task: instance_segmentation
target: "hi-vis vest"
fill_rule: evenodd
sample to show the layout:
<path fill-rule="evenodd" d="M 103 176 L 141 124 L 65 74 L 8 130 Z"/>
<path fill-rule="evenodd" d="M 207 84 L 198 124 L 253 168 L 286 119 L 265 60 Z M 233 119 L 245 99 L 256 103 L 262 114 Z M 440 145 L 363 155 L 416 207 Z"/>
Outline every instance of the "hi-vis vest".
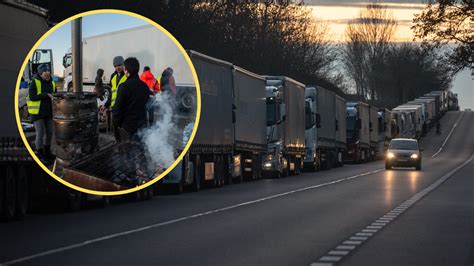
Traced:
<path fill-rule="evenodd" d="M 29 114 L 34 115 L 40 114 L 39 113 L 41 103 L 41 99 L 40 101 L 30 101 L 29 99 L 29 95 L 27 95 L 27 105 Z M 34 79 L 37 91 L 37 95 L 41 94 L 42 90 L 41 85 L 41 81 L 38 79 Z M 52 81 L 53 91 L 54 92 L 56 92 L 56 86 L 54 81 Z"/>
<path fill-rule="evenodd" d="M 127 79 L 126 75 L 123 75 L 121 79 L 119 81 L 117 85 L 117 76 L 119 75 L 114 75 L 114 76 L 111 81 L 112 88 L 111 89 L 112 93 L 111 100 L 111 106 L 112 108 L 115 104 L 115 103 L 117 96 L 118 86 L 126 81 Z"/>

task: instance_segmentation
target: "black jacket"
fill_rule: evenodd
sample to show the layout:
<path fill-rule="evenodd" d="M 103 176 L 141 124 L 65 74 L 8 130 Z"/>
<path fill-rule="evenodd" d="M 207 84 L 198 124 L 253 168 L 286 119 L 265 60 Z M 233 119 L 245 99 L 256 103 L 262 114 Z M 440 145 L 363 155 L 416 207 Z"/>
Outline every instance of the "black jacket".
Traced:
<path fill-rule="evenodd" d="M 116 102 L 112 109 L 113 115 L 113 122 L 118 126 L 123 128 L 132 136 L 139 128 L 146 127 L 147 123 L 146 112 L 146 105 L 150 97 L 150 91 L 146 83 L 140 80 L 138 74 L 127 77 L 127 80 L 118 87 Z"/>
<path fill-rule="evenodd" d="M 38 94 L 36 86 L 36 82 L 32 79 L 29 89 L 29 97 L 31 101 L 41 101 L 40 107 L 38 115 L 31 115 L 32 121 L 36 121 L 40 119 L 47 118 L 52 118 L 52 100 L 48 97 L 48 93 L 52 94 L 53 92 L 52 78 L 48 81 L 43 80 L 38 74 L 35 78 L 41 80 L 41 92 L 42 93 Z"/>

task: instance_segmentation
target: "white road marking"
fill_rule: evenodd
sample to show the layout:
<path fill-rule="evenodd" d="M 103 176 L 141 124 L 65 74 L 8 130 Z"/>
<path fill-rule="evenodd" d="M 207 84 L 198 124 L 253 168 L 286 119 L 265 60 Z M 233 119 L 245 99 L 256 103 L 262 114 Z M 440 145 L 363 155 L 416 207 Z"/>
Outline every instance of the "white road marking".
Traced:
<path fill-rule="evenodd" d="M 334 264 L 332 263 L 312 263 L 311 266 L 331 266 Z"/>
<path fill-rule="evenodd" d="M 31 260 L 42 257 L 78 248 L 119 237 L 128 235 L 164 226 L 213 214 L 230 210 L 241 207 L 246 206 L 281 197 L 305 191 L 319 188 L 331 185 L 369 175 L 383 171 L 385 169 L 377 169 L 372 171 L 351 176 L 320 184 L 301 188 L 265 197 L 258 199 L 237 204 L 213 210 L 179 218 L 157 223 L 142 227 L 117 233 L 108 235 L 101 237 L 66 246 L 53 249 L 27 256 L 1 263 L 0 265 L 10 265 Z"/>
<path fill-rule="evenodd" d="M 360 241 L 353 241 L 360 237 L 364 237 L 364 242 L 367 242 L 371 236 L 372 236 L 379 231 L 371 228 L 378 228 L 380 229 L 384 226 L 378 225 L 380 220 L 389 220 L 385 223 L 390 223 L 392 219 L 405 211 L 409 207 L 399 207 L 409 201 L 410 205 L 415 203 L 422 198 L 435 189 L 452 176 L 458 171 L 468 164 L 474 160 L 474 155 L 471 155 L 471 157 L 461 164 L 431 184 L 427 187 L 420 191 L 409 199 L 392 210 L 380 218 L 379 218 L 373 223 L 351 237 L 349 239 L 342 242 L 342 245 L 338 245 L 335 249 L 344 249 L 348 251 L 348 253 L 344 255 L 341 254 L 341 261 L 346 256 L 358 246 L 363 243 Z M 327 256 L 328 255 L 323 255 L 318 261 Z M 355 244 L 355 246 L 350 246 L 345 244 Z"/>
<path fill-rule="evenodd" d="M 327 253 L 330 255 L 347 255 L 349 252 L 350 251 L 338 250 L 333 250 Z"/>
<path fill-rule="evenodd" d="M 343 244 L 344 245 L 358 245 L 362 243 L 362 241 L 346 240 L 348 241 L 344 241 Z"/>
<path fill-rule="evenodd" d="M 368 236 L 369 237 L 373 235 L 373 233 L 369 233 L 359 232 L 361 233 L 357 233 L 356 236 Z"/>
<path fill-rule="evenodd" d="M 335 262 L 339 261 L 342 258 L 338 256 L 324 256 L 320 258 L 320 261 L 324 261 Z"/>
<path fill-rule="evenodd" d="M 368 237 L 364 237 L 354 236 L 349 238 L 350 240 L 354 240 L 363 241 L 368 239 Z"/>
<path fill-rule="evenodd" d="M 355 246 L 349 245 L 340 245 L 336 247 L 336 249 L 343 250 L 351 250 L 355 249 Z"/>
<path fill-rule="evenodd" d="M 464 112 L 462 112 L 458 119 L 456 121 L 448 135 L 441 146 L 436 153 L 431 156 L 433 158 L 435 158 L 444 148 L 447 142 L 454 131 L 455 129 L 458 125 L 461 119 L 464 115 Z"/>

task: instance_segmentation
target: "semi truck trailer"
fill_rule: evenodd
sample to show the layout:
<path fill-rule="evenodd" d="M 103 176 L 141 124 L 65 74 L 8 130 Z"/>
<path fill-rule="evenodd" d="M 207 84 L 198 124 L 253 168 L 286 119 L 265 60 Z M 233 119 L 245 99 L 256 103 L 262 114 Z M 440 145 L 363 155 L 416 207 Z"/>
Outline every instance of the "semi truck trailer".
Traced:
<path fill-rule="evenodd" d="M 299 174 L 302 166 L 305 149 L 305 85 L 288 77 L 280 76 L 263 76 L 266 80 L 266 84 L 267 148 L 268 154 L 264 157 L 263 170 L 264 174 L 277 177 L 292 174 Z"/>
<path fill-rule="evenodd" d="M 368 104 L 359 101 L 357 102 L 346 102 L 346 137 L 347 149 L 344 158 L 345 161 L 358 163 L 367 161 L 370 155 L 370 113 Z"/>
<path fill-rule="evenodd" d="M 340 130 L 345 129 L 345 100 L 340 97 L 336 97 L 335 93 L 319 86 L 307 86 L 305 90 L 305 150 L 304 165 L 305 169 L 312 171 L 320 169 L 330 169 L 333 167 L 342 165 L 342 153 L 345 147 L 345 134 L 340 134 Z M 344 113 L 341 117 L 341 109 Z M 342 103 L 344 108 L 340 107 Z M 344 140 L 340 139 L 344 136 Z"/>

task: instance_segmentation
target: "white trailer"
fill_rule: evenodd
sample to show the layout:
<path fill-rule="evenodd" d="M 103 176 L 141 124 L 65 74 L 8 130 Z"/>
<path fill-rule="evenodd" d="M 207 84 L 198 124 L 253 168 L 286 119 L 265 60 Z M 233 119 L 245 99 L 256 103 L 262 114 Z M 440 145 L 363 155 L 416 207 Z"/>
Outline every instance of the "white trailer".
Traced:
<path fill-rule="evenodd" d="M 152 25 L 147 25 L 138 27 L 116 31 L 82 39 L 83 47 L 83 79 L 84 91 L 92 91 L 93 89 L 97 70 L 100 68 L 104 70 L 103 80 L 105 84 L 109 84 L 111 74 L 115 71 L 112 63 L 114 56 L 131 57 L 136 57 L 140 63 L 140 74 L 144 66 L 149 66 L 152 73 L 156 76 L 160 76 L 164 69 L 171 67 L 174 71 L 173 75 L 177 85 L 184 86 L 195 86 L 191 70 L 180 50 L 170 38 Z M 72 64 L 70 49 L 63 58 L 64 76 L 64 90 L 72 88 Z"/>

